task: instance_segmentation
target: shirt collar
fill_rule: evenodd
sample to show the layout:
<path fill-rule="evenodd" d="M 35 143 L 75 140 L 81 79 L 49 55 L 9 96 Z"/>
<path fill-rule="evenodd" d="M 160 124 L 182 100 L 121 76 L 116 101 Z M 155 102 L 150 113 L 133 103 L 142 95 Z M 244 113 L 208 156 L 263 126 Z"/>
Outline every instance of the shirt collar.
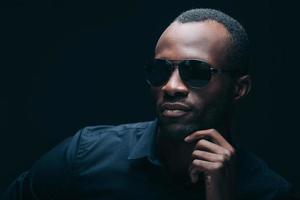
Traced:
<path fill-rule="evenodd" d="M 155 164 L 159 164 L 159 162 L 156 156 L 155 155 L 155 146 L 156 136 L 157 130 L 156 132 L 157 126 L 157 118 L 156 120 L 149 122 L 149 124 L 142 130 L 142 134 L 141 136 L 133 147 L 128 157 L 129 160 L 134 160 L 144 158 L 148 158 L 148 160 Z"/>

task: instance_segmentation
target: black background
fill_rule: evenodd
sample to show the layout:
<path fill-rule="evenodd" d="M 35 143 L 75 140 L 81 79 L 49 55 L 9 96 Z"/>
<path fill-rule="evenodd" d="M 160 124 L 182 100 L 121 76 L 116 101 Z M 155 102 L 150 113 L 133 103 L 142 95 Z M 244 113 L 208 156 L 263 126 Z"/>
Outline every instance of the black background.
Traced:
<path fill-rule="evenodd" d="M 199 7 L 209 7 L 222 10 L 240 21 L 246 29 L 252 42 L 253 64 L 252 72 L 254 83 L 250 97 L 243 102 L 237 115 L 235 137 L 244 147 L 259 155 L 277 172 L 295 185 L 296 190 L 300 191 L 299 133 L 298 129 L 299 119 L 299 54 L 298 23 L 296 6 L 287 1 L 271 1 L 263 0 L 241 1 L 237 0 L 221 1 L 214 0 L 164 1 L 129 0 L 119 1 L 33 0 L 29 1 L 14 0 L 1 2 L 0 21 L 1 46 L 0 85 L 0 192 L 23 171 L 29 168 L 39 157 L 65 138 L 72 135 L 79 129 L 85 126 L 100 124 L 115 124 L 148 120 L 154 117 L 152 101 L 143 76 L 143 64 L 148 57 L 152 55 L 154 46 L 160 34 L 173 19 L 184 10 Z"/>

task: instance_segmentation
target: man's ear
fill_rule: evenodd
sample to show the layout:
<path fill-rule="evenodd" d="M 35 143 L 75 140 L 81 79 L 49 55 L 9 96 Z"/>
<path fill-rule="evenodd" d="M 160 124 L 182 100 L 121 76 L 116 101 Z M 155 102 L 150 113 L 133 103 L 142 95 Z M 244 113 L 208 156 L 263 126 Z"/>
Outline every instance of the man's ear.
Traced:
<path fill-rule="evenodd" d="M 245 75 L 240 77 L 236 80 L 235 86 L 234 101 L 236 102 L 240 100 L 241 98 L 246 97 L 249 93 L 251 89 L 252 85 L 251 75 Z"/>

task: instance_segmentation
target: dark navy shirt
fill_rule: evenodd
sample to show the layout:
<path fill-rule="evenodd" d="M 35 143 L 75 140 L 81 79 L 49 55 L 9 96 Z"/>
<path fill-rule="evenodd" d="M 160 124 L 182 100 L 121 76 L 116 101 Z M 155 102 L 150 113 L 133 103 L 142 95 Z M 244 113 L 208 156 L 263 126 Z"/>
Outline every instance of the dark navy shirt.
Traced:
<path fill-rule="evenodd" d="M 155 147 L 156 121 L 131 124 L 127 124 L 116 126 L 96 126 L 84 128 L 72 137 L 67 139 L 50 151 L 34 164 L 32 168 L 18 177 L 9 187 L 3 197 L 3 199 L 83 199 L 94 200 L 98 199 L 109 200 L 123 199 L 144 200 L 165 199 L 163 200 L 176 199 L 204 199 L 204 188 L 203 183 L 192 184 L 188 179 L 173 178 L 155 156 Z M 283 197 L 288 193 L 290 186 L 285 180 L 268 168 L 264 162 L 252 154 L 238 148 L 237 153 L 238 174 L 237 187 L 237 193 L 238 199 L 264 200 L 275 199 Z"/>

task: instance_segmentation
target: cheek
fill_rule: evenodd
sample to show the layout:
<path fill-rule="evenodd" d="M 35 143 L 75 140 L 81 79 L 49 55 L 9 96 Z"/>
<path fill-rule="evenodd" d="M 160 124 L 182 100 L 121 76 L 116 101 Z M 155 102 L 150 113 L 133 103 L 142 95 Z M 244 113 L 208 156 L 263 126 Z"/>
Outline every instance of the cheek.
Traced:
<path fill-rule="evenodd" d="M 192 102 L 194 106 L 195 104 L 198 111 L 202 111 L 211 105 L 215 105 L 215 103 L 220 101 L 220 100 L 225 98 L 229 98 L 228 94 L 229 90 L 229 85 L 224 80 L 215 78 L 211 80 L 209 84 L 205 87 L 199 90 L 195 90 L 192 95 L 191 98 L 191 104 Z"/>
<path fill-rule="evenodd" d="M 208 101 L 206 93 L 205 91 L 201 89 L 201 91 L 192 92 L 189 94 L 189 98 L 188 98 L 190 106 L 191 105 L 193 105 L 193 108 L 196 114 L 198 114 L 202 115 L 203 111 L 204 111 L 205 107 L 207 107 L 209 99 Z"/>

